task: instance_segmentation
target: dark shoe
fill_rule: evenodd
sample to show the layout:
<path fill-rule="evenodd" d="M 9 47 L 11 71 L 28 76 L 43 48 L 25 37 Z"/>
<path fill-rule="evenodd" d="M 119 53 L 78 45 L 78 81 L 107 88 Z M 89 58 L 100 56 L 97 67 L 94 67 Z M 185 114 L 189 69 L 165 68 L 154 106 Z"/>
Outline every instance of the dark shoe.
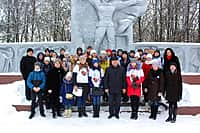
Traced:
<path fill-rule="evenodd" d="M 35 113 L 31 113 L 29 117 L 29 119 L 32 119 L 35 115 Z"/>
<path fill-rule="evenodd" d="M 45 117 L 47 116 L 43 113 L 39 114 L 43 117 Z"/>
<path fill-rule="evenodd" d="M 88 116 L 86 112 L 83 112 L 83 116 L 85 117 L 89 117 Z"/>
<path fill-rule="evenodd" d="M 172 119 L 171 122 L 171 123 L 175 123 L 176 121 L 176 119 Z"/>
<path fill-rule="evenodd" d="M 137 120 L 138 118 L 138 114 L 135 112 L 132 113 L 130 118 L 134 120 Z"/>
<path fill-rule="evenodd" d="M 81 108 L 78 108 L 78 116 L 80 119 L 83 115 L 82 116 L 82 112 Z"/>
<path fill-rule="evenodd" d="M 56 114 L 53 114 L 53 119 L 56 119 Z"/>
<path fill-rule="evenodd" d="M 119 115 L 117 114 L 115 115 L 116 119 L 119 119 Z"/>
<path fill-rule="evenodd" d="M 88 117 L 88 116 L 86 112 L 85 107 L 83 107 L 82 110 L 82 114 L 84 117 Z"/>
<path fill-rule="evenodd" d="M 109 114 L 108 119 L 112 119 L 110 118 L 114 117 L 114 115 L 110 115 Z"/>
<path fill-rule="evenodd" d="M 57 113 L 58 118 L 59 117 L 62 117 L 61 113 Z"/>
<path fill-rule="evenodd" d="M 153 115 L 151 114 L 149 117 L 149 119 L 153 119 Z"/>
<path fill-rule="evenodd" d="M 165 120 L 165 122 L 169 122 L 173 120 L 171 119 L 173 118 L 169 117 Z"/>

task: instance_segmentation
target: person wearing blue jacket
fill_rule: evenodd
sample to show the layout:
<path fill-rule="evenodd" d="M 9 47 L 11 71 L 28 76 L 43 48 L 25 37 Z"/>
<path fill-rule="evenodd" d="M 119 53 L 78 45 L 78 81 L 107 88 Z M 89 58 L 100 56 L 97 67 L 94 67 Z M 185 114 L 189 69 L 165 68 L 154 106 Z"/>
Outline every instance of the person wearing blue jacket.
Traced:
<path fill-rule="evenodd" d="M 31 90 L 31 98 L 32 102 L 31 107 L 31 113 L 29 117 L 29 119 L 32 119 L 35 115 L 36 101 L 37 96 L 38 98 L 40 110 L 40 114 L 42 117 L 46 117 L 44 113 L 44 109 L 42 99 L 42 91 L 45 87 L 46 80 L 44 72 L 40 70 L 41 65 L 40 62 L 36 62 L 34 65 L 34 71 L 32 71 L 29 75 L 27 79 L 27 84 L 28 86 Z"/>
<path fill-rule="evenodd" d="M 92 66 L 89 71 L 89 85 L 92 91 L 93 105 L 93 116 L 94 118 L 98 118 L 99 117 L 100 107 L 100 103 L 101 97 L 104 93 L 103 88 L 102 90 L 103 82 L 103 78 L 104 74 L 102 69 L 101 69 L 99 64 L 99 60 L 94 58 L 92 61 Z"/>
<path fill-rule="evenodd" d="M 72 76 L 72 72 L 68 72 L 64 78 L 63 77 L 63 82 L 61 86 L 60 95 L 61 97 L 62 95 L 62 102 L 65 108 L 64 115 L 64 117 L 69 118 L 71 117 L 73 102 L 74 104 L 74 100 L 72 92 L 73 92 L 73 85 Z"/>

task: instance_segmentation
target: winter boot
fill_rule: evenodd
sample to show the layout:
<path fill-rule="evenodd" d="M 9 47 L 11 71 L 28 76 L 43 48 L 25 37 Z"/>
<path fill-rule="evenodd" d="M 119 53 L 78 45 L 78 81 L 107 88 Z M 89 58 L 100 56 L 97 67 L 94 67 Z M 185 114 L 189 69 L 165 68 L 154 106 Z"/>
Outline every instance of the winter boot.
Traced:
<path fill-rule="evenodd" d="M 72 116 L 72 109 L 68 109 L 67 118 L 73 117 Z"/>
<path fill-rule="evenodd" d="M 151 107 L 151 113 L 149 117 L 149 119 L 153 119 L 153 114 L 154 110 L 153 105 L 149 106 Z"/>
<path fill-rule="evenodd" d="M 97 105 L 93 105 L 93 118 L 96 118 L 97 116 Z"/>
<path fill-rule="evenodd" d="M 85 107 L 82 107 L 82 114 L 84 117 L 88 117 L 88 115 L 87 115 Z"/>
<path fill-rule="evenodd" d="M 153 112 L 153 120 L 156 120 L 157 116 L 158 108 L 158 106 L 154 106 L 153 109 L 154 107 Z"/>
<path fill-rule="evenodd" d="M 64 114 L 64 118 L 67 118 L 68 114 L 68 109 L 65 109 Z"/>
<path fill-rule="evenodd" d="M 43 117 L 45 117 L 47 116 L 43 113 L 45 112 L 43 112 L 39 114 Z"/>
<path fill-rule="evenodd" d="M 83 115 L 82 112 L 82 108 L 78 108 L 78 116 L 80 119 Z"/>
<path fill-rule="evenodd" d="M 29 119 L 31 119 L 35 116 L 35 112 L 31 112 L 30 117 L 29 115 Z"/>
<path fill-rule="evenodd" d="M 174 105 L 172 108 L 172 117 L 173 115 L 171 122 L 171 123 L 175 123 L 176 121 L 177 109 Z"/>
<path fill-rule="evenodd" d="M 100 109 L 100 105 L 97 105 L 97 117 L 99 117 Z"/>
<path fill-rule="evenodd" d="M 57 110 L 57 115 L 58 117 L 62 117 L 62 113 L 61 115 L 60 110 Z"/>
<path fill-rule="evenodd" d="M 133 112 L 132 111 L 131 116 L 130 118 L 134 120 L 137 120 L 138 119 L 138 115 L 137 112 Z"/>
<path fill-rule="evenodd" d="M 166 122 L 170 122 L 172 119 L 172 106 L 169 106 L 169 116 L 166 120 Z"/>

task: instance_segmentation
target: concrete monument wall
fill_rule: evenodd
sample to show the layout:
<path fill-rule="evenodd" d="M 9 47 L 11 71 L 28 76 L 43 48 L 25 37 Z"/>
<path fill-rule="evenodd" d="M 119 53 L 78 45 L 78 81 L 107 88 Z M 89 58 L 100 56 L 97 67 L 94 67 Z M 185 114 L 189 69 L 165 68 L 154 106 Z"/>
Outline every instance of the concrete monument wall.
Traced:
<path fill-rule="evenodd" d="M 35 57 L 39 52 L 43 51 L 47 48 L 53 49 L 58 52 L 59 52 L 60 48 L 64 48 L 72 54 L 76 54 L 72 51 L 76 51 L 76 44 L 72 44 L 71 42 L 60 42 L 54 43 L 51 42 L 47 43 L 26 43 L 20 44 L 16 43 L 10 44 L 5 44 L 7 43 L 1 44 L 0 42 L 0 62 L 1 60 L 0 67 L 0 73 L 13 72 L 19 72 L 19 66 L 21 57 L 26 54 L 26 50 L 30 47 L 34 49 L 35 53 L 34 52 Z M 182 71 L 183 72 L 196 72 L 200 73 L 200 43 L 173 43 L 165 42 L 167 43 L 159 42 L 155 42 L 147 43 L 149 42 L 145 42 L 141 43 L 135 43 L 131 45 L 132 49 L 136 50 L 141 48 L 142 49 L 147 48 L 154 49 L 158 49 L 161 51 L 161 55 L 163 55 L 164 50 L 168 47 L 172 48 L 175 52 L 175 54 L 179 57 L 181 65 Z"/>

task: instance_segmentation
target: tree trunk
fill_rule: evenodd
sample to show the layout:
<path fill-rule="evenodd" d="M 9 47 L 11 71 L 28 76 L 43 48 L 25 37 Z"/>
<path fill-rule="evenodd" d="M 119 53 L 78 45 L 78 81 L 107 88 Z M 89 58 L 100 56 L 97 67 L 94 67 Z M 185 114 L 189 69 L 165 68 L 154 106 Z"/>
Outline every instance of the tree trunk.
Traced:
<path fill-rule="evenodd" d="M 32 6 L 32 14 L 31 27 L 31 42 L 35 41 L 34 40 L 34 36 L 35 24 L 35 17 L 36 9 L 36 5 L 35 7 L 36 1 L 34 0 L 32 0 L 32 4 L 31 2 Z"/>
<path fill-rule="evenodd" d="M 190 28 L 189 25 L 190 27 L 189 23 L 190 13 L 190 0 L 187 0 L 187 9 L 186 22 L 186 40 L 184 41 L 189 42 L 189 35 L 190 31 L 189 33 Z"/>
<path fill-rule="evenodd" d="M 142 35 L 141 22 L 141 15 L 138 19 L 138 26 L 139 38 L 139 42 L 142 42 Z"/>

